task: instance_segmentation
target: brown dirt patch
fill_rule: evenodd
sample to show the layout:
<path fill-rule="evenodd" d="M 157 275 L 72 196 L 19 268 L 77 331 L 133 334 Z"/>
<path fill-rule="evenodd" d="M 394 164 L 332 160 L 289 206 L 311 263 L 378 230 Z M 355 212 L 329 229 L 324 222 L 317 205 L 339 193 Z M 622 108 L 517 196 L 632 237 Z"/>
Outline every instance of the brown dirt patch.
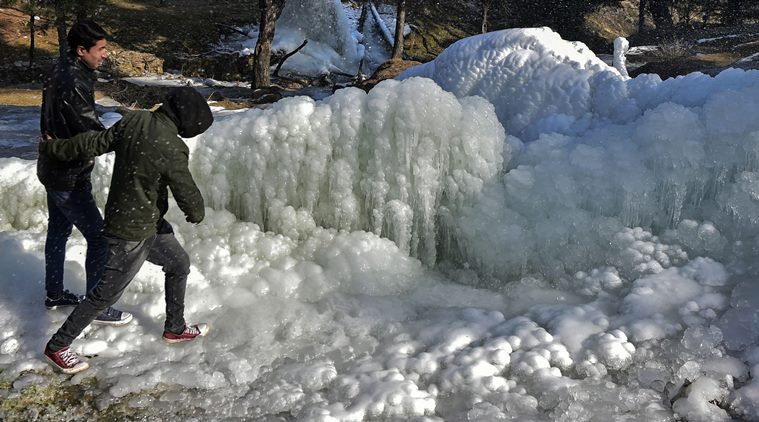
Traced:
<path fill-rule="evenodd" d="M 109 41 L 110 49 L 114 53 L 114 62 L 110 66 L 117 75 L 153 73 L 161 73 L 165 63 L 180 69 L 187 57 L 200 57 L 212 50 L 211 46 L 232 31 L 229 26 L 252 24 L 259 16 L 257 3 L 249 0 L 164 0 L 161 6 L 157 0 L 108 0 L 101 3 L 91 17 L 112 35 Z M 9 8 L 0 8 L 0 85 L 8 86 L 13 84 L 32 81 L 40 81 L 47 72 L 58 54 L 57 32 L 51 19 L 41 18 L 37 20 L 37 31 L 35 37 L 35 67 L 28 69 L 28 55 L 30 40 L 27 24 L 29 19 L 24 13 Z M 226 70 L 215 75 L 218 79 L 225 73 L 233 73 Z M 110 69 L 107 63 L 103 70 Z"/>
<path fill-rule="evenodd" d="M 42 93 L 41 89 L 27 89 L 5 88 L 0 88 L 0 104 L 18 106 L 41 106 L 42 98 Z"/>
<path fill-rule="evenodd" d="M 704 62 L 713 67 L 724 67 L 728 66 L 743 56 L 734 52 L 721 52 L 719 53 L 710 53 L 698 54 L 696 57 L 702 62 Z"/>
<path fill-rule="evenodd" d="M 23 60 L 28 59 L 28 55 L 30 36 L 30 32 L 28 29 L 29 17 L 21 12 L 13 9 L 0 8 L 0 54 L 6 55 L 9 53 L 13 53 L 17 54 L 16 60 Z M 41 18 L 36 21 L 37 30 L 35 34 L 35 54 L 49 55 L 53 55 L 57 54 L 57 37 L 51 21 Z"/>

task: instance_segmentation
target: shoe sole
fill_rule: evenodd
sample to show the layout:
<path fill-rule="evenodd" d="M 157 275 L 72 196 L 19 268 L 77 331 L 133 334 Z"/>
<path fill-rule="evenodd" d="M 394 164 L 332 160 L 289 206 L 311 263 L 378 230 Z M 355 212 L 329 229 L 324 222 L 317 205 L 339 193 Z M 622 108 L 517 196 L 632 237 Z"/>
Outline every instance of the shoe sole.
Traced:
<path fill-rule="evenodd" d="M 205 332 L 202 332 L 197 336 L 191 339 L 169 339 L 165 337 L 162 337 L 163 341 L 168 344 L 174 344 L 183 342 L 190 341 L 197 339 L 199 337 L 204 337 L 210 330 L 210 326 L 208 326 Z"/>
<path fill-rule="evenodd" d="M 76 304 L 72 304 L 70 305 L 61 305 L 49 306 L 45 306 L 47 310 L 55 310 L 59 308 L 68 307 L 74 307 L 78 305 Z"/>
<path fill-rule="evenodd" d="M 89 368 L 89 363 L 82 361 L 83 365 L 78 368 L 68 368 L 70 369 L 60 367 L 58 364 L 46 355 L 44 355 L 48 362 L 57 370 L 65 374 L 69 375 L 73 375 L 83 371 Z"/>
<path fill-rule="evenodd" d="M 123 320 L 115 321 L 93 320 L 92 324 L 100 325 L 113 326 L 121 326 L 129 324 L 132 320 L 133 319 L 133 315 L 129 314 L 129 316 Z"/>

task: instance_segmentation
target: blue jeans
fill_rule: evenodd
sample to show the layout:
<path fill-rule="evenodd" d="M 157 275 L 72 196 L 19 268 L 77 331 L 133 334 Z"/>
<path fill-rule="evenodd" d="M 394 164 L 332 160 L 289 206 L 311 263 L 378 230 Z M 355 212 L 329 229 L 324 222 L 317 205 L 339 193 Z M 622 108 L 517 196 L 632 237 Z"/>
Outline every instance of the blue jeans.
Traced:
<path fill-rule="evenodd" d="M 87 249 L 85 262 L 86 276 L 86 289 L 89 293 L 100 280 L 103 274 L 107 255 L 107 243 L 103 233 L 103 219 L 92 195 L 91 188 L 91 183 L 87 181 L 71 191 L 57 191 L 47 190 L 47 199 L 49 216 L 48 227 L 45 249 L 45 267 L 46 271 L 45 284 L 46 292 L 49 297 L 57 297 L 63 290 L 63 275 L 66 247 L 67 242 L 74 226 L 81 232 L 87 242 Z"/>

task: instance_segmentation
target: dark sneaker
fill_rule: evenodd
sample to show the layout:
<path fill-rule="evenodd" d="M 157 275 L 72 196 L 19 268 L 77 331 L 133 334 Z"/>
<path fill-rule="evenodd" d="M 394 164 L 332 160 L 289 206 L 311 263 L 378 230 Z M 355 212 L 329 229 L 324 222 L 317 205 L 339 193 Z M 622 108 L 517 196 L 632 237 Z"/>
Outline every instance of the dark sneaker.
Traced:
<path fill-rule="evenodd" d="M 80 297 L 72 293 L 65 289 L 61 294 L 54 299 L 49 296 L 45 298 L 45 305 L 49 310 L 53 310 L 58 307 L 77 306 L 80 302 Z"/>
<path fill-rule="evenodd" d="M 89 364 L 81 360 L 75 352 L 71 351 L 69 347 L 66 347 L 56 352 L 52 352 L 47 346 L 44 352 L 45 356 L 54 367 L 65 374 L 75 374 L 89 368 Z"/>
<path fill-rule="evenodd" d="M 94 324 L 116 326 L 120 326 L 128 324 L 133 319 L 133 315 L 129 312 L 121 311 L 111 307 L 109 307 L 94 319 L 92 323 Z"/>
<path fill-rule="evenodd" d="M 163 336 L 164 342 L 171 344 L 186 341 L 194 340 L 195 338 L 205 336 L 208 332 L 210 328 L 208 324 L 204 323 L 188 326 L 186 325 L 184 329 L 180 334 L 176 334 L 169 331 L 164 331 Z"/>

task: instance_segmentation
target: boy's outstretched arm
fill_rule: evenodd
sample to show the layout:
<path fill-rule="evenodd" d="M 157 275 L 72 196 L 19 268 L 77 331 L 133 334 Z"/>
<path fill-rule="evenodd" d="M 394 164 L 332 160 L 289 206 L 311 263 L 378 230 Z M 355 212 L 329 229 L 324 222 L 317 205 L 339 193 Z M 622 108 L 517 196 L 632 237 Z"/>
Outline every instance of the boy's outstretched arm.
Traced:
<path fill-rule="evenodd" d="M 69 139 L 49 139 L 41 140 L 38 147 L 39 152 L 60 161 L 70 161 L 91 158 L 114 150 L 116 141 L 119 137 L 121 133 L 121 120 L 107 130 L 103 131 L 91 131 L 79 134 Z"/>

